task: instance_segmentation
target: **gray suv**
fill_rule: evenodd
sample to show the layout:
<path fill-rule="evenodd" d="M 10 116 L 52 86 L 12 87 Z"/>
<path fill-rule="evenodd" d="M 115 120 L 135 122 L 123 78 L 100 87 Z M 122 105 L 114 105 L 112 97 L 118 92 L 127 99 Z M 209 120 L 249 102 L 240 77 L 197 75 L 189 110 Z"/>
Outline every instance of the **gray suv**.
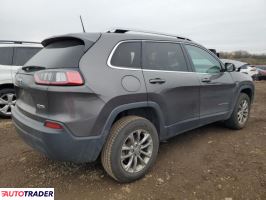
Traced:
<path fill-rule="evenodd" d="M 100 157 L 104 168 L 109 175 L 119 182 L 129 182 L 143 177 L 153 164 L 156 158 L 160 141 L 165 140 L 184 132 L 217 121 L 224 121 L 227 126 L 237 130 L 243 128 L 247 123 L 254 94 L 254 86 L 250 77 L 244 73 L 235 72 L 232 64 L 223 64 L 212 52 L 198 44 L 186 38 L 164 34 L 119 29 L 103 33 L 90 33 L 72 34 L 48 38 L 42 42 L 44 48 L 25 64 L 23 68 L 17 73 L 15 80 L 15 89 L 17 97 L 16 107 L 12 111 L 14 124 L 18 133 L 25 142 L 35 149 L 53 159 L 77 162 L 92 162 Z"/>

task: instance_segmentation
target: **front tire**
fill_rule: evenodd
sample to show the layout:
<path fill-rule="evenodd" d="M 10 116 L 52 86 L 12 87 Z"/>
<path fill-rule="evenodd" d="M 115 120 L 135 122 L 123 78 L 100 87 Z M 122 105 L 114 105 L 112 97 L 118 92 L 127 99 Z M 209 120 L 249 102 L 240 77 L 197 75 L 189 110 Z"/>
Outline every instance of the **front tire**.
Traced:
<path fill-rule="evenodd" d="M 159 146 L 159 142 L 158 135 L 156 129 L 152 123 L 148 120 L 144 118 L 136 116 L 127 116 L 118 120 L 113 126 L 110 133 L 102 152 L 101 157 L 102 164 L 107 173 L 112 177 L 119 182 L 131 182 L 139 179 L 144 176 L 154 163 L 156 159 L 158 151 Z"/>
<path fill-rule="evenodd" d="M 246 125 L 249 118 L 250 110 L 250 99 L 248 95 L 244 93 L 240 93 L 239 97 L 236 104 L 233 112 L 231 116 L 225 123 L 227 127 L 238 130 L 244 128 Z"/>
<path fill-rule="evenodd" d="M 0 89 L 0 117 L 5 118 L 10 118 L 11 116 L 11 111 L 12 107 L 14 107 L 16 102 L 16 98 L 14 89 L 10 88 Z"/>

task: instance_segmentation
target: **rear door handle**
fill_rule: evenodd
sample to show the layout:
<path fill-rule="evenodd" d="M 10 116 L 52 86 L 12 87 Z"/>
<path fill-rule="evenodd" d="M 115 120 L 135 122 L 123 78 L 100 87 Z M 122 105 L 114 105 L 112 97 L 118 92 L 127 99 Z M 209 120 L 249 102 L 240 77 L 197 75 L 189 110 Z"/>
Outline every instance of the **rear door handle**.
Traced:
<path fill-rule="evenodd" d="M 210 83 L 211 81 L 211 79 L 207 77 L 203 78 L 202 77 L 201 82 L 207 83 Z"/>
<path fill-rule="evenodd" d="M 151 79 L 150 78 L 149 83 L 154 84 L 162 84 L 166 82 L 166 81 L 160 78 L 154 78 L 156 79 Z"/>

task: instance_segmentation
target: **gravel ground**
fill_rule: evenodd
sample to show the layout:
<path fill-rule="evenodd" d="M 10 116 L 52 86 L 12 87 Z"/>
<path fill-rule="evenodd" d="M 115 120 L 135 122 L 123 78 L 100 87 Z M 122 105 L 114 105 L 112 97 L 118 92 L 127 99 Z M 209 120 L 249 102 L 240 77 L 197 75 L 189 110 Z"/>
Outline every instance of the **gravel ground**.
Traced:
<path fill-rule="evenodd" d="M 119 184 L 108 177 L 99 163 L 87 164 L 77 164 L 66 162 L 51 161 L 33 150 L 29 147 L 18 137 L 10 120 L 0 120 L 0 187 L 54 187 L 55 191 L 56 199 L 72 200 L 79 199 L 201 199 L 222 199 L 226 200 L 243 199 L 266 199 L 266 82 L 256 82 L 256 95 L 252 110 L 251 117 L 246 128 L 239 131 L 235 131 L 225 128 L 219 124 L 212 124 L 186 133 L 178 136 L 166 142 L 161 144 L 157 162 L 150 172 L 143 179 L 130 184 Z"/>

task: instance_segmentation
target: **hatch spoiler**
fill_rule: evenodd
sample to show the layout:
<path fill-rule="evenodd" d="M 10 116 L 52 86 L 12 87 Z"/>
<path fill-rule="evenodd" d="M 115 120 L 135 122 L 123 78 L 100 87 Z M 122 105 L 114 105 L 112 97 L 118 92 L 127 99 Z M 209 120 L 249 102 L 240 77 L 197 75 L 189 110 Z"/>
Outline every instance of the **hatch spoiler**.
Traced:
<path fill-rule="evenodd" d="M 46 39 L 41 42 L 41 44 L 45 47 L 50 44 L 57 41 L 68 40 L 75 40 L 82 41 L 82 42 L 85 46 L 85 51 L 89 48 L 90 48 L 92 43 L 94 43 L 100 38 L 101 34 L 102 33 L 78 33 L 76 34 L 70 34 L 59 36 L 54 36 Z"/>

